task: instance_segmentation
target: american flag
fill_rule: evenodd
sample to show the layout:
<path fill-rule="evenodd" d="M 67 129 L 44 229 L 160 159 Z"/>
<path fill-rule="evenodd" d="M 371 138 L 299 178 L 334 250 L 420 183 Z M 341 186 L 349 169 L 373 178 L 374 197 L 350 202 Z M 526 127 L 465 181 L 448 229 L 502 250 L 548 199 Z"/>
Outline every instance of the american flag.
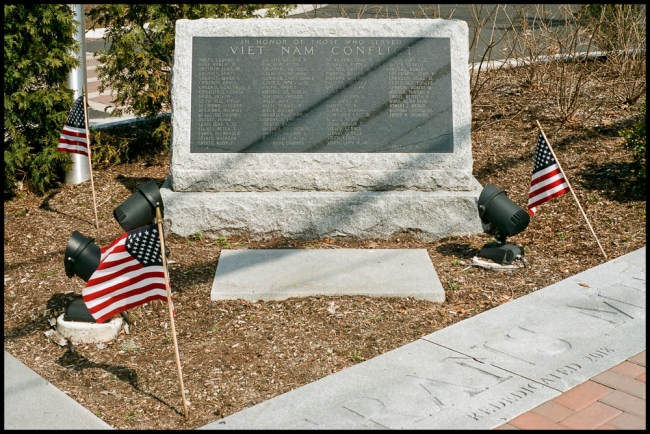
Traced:
<path fill-rule="evenodd" d="M 543 135 L 540 131 L 538 138 L 533 174 L 529 192 L 528 211 L 531 216 L 535 215 L 538 206 L 542 203 L 562 195 L 570 191 L 569 186 L 565 179 L 559 166 L 553 155 L 549 146 L 545 140 Z"/>
<path fill-rule="evenodd" d="M 86 129 L 83 96 L 79 96 L 73 105 L 62 131 L 58 146 L 59 151 L 64 152 L 80 154 L 88 156 L 88 146 L 86 134 Z"/>
<path fill-rule="evenodd" d="M 162 260 L 159 233 L 156 225 L 151 225 L 133 230 L 124 234 L 108 246 L 101 249 L 101 257 L 99 266 L 89 279 L 82 291 L 84 301 L 91 314 L 97 322 L 101 323 L 121 312 L 156 299 L 167 301 L 167 295 Z"/>

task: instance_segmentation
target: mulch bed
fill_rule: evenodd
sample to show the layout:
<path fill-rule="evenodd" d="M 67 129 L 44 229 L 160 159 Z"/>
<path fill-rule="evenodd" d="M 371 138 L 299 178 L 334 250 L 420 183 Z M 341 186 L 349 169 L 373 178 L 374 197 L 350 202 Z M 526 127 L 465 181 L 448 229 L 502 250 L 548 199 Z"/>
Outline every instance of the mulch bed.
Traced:
<path fill-rule="evenodd" d="M 80 295 L 84 281 L 64 276 L 63 253 L 71 233 L 77 230 L 103 247 L 123 233 L 111 214 L 114 208 L 150 179 L 161 183 L 169 174 L 169 155 L 165 152 L 130 164 L 93 168 L 100 224 L 96 230 L 90 182 L 56 188 L 41 196 L 26 192 L 4 203 L 4 349 L 112 426 L 119 429 L 193 429 L 379 355 L 455 323 L 606 262 L 570 193 L 544 204 L 526 230 L 508 240 L 525 248 L 528 267 L 512 271 L 493 271 L 470 266 L 471 260 L 493 236 L 489 234 L 425 241 L 403 234 L 387 239 L 324 238 L 311 240 L 184 237 L 168 236 L 166 240 L 171 252 L 170 275 L 176 313 L 175 323 L 190 414 L 189 422 L 184 419 L 166 304 L 153 302 L 128 311 L 129 331 L 101 349 L 96 345 L 57 346 L 44 335 L 50 328 L 49 320 L 61 314 L 74 293 Z M 625 106 L 611 97 L 604 81 L 591 86 L 600 94 L 563 127 L 553 119 L 549 99 L 538 90 L 521 84 L 514 70 L 496 73 L 488 93 L 474 105 L 472 138 L 475 176 L 483 186 L 491 182 L 522 207 L 526 206 L 537 136 L 536 120 L 540 121 L 609 259 L 616 258 L 646 245 L 646 191 L 644 181 L 638 179 L 632 156 L 616 133 L 639 117 L 639 105 Z M 222 249 L 311 248 L 426 248 L 446 291 L 446 302 L 436 303 L 409 298 L 337 297 L 308 297 L 268 302 L 210 301 L 210 290 Z"/>

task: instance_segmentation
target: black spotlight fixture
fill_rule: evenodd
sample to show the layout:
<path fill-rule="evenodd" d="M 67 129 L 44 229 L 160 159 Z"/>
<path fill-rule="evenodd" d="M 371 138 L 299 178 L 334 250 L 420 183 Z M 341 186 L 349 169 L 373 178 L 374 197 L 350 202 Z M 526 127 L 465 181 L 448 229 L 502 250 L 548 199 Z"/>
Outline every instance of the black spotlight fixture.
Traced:
<path fill-rule="evenodd" d="M 100 248 L 94 242 L 93 238 L 86 237 L 77 231 L 74 231 L 71 236 L 66 246 L 64 260 L 65 273 L 69 277 L 77 276 L 87 282 L 95 271 L 99 265 L 101 256 Z"/>
<path fill-rule="evenodd" d="M 88 309 L 81 295 L 75 295 L 73 300 L 67 308 L 64 313 L 63 321 L 74 321 L 81 322 L 96 323 L 96 321 L 91 314 Z"/>
<path fill-rule="evenodd" d="M 156 215 L 156 205 L 159 204 L 162 215 L 164 212 L 164 206 L 160 192 L 156 182 L 152 180 L 147 183 L 138 189 L 138 191 L 113 210 L 113 215 L 122 228 L 127 232 L 144 226 L 152 222 Z M 166 257 L 169 258 L 170 254 L 169 246 L 165 246 Z"/>
<path fill-rule="evenodd" d="M 160 205 L 162 214 L 164 209 L 161 194 L 155 181 L 150 181 L 138 189 L 138 191 L 117 207 L 115 208 L 113 213 L 115 218 L 122 228 L 127 232 L 146 225 L 150 223 L 155 217 L 156 213 L 155 211 L 156 205 Z"/>
<path fill-rule="evenodd" d="M 530 215 L 510 199 L 503 190 L 497 188 L 491 184 L 487 184 L 480 194 L 478 201 L 478 207 L 479 215 L 483 223 L 489 223 L 498 231 L 497 241 L 486 244 L 479 252 L 479 256 L 490 259 L 499 264 L 510 264 L 519 256 L 523 256 L 524 252 L 522 248 L 505 242 L 508 236 L 513 236 L 523 231 L 527 227 L 530 222 Z"/>
<path fill-rule="evenodd" d="M 86 237 L 74 230 L 66 246 L 64 260 L 64 264 L 66 275 L 71 278 L 76 275 L 87 282 L 98 267 L 101 259 L 101 252 L 99 246 L 96 245 L 93 238 Z M 64 315 L 64 321 L 74 321 L 95 323 L 97 321 L 92 317 L 81 295 L 76 295 L 72 302 L 66 309 Z"/>

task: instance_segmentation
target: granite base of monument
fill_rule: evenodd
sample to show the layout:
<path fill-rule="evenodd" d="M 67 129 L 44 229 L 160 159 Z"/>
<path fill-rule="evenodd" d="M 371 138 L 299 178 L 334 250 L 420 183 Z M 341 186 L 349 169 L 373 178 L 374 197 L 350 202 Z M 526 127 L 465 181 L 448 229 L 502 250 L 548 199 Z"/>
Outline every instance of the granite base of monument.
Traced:
<path fill-rule="evenodd" d="M 243 236 L 253 240 L 271 237 L 285 237 L 299 239 L 345 236 L 362 239 L 367 238 L 385 239 L 395 235 L 408 234 L 427 240 L 481 233 L 483 228 L 478 217 L 477 202 L 481 189 L 480 184 L 475 180 L 473 190 L 456 192 L 444 191 L 423 192 L 417 191 L 306 192 L 173 192 L 169 177 L 160 189 L 165 208 L 164 218 L 166 230 L 181 236 L 190 236 L 197 232 L 214 237 Z"/>

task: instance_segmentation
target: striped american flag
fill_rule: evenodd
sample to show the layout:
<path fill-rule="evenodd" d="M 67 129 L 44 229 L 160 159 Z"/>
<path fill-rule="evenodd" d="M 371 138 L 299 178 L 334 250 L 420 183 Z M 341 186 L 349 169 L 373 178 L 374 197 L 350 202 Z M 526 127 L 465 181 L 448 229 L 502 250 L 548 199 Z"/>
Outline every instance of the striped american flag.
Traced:
<path fill-rule="evenodd" d="M 162 261 L 159 233 L 156 225 L 150 225 L 126 233 L 106 247 L 101 249 L 101 257 L 99 266 L 89 279 L 82 291 L 84 301 L 88 309 L 97 322 L 101 323 L 121 312 L 153 300 L 160 300 L 167 301 L 167 296 L 165 278 Z"/>
<path fill-rule="evenodd" d="M 59 141 L 58 150 L 64 152 L 80 154 L 88 156 L 88 146 L 86 134 L 86 128 L 83 96 L 79 96 L 73 105 L 62 131 Z"/>
<path fill-rule="evenodd" d="M 557 162 L 553 156 L 551 150 L 542 133 L 540 132 L 538 137 L 533 174 L 529 192 L 528 211 L 531 216 L 535 215 L 537 208 L 540 204 L 562 195 L 570 191 L 570 189 Z"/>

